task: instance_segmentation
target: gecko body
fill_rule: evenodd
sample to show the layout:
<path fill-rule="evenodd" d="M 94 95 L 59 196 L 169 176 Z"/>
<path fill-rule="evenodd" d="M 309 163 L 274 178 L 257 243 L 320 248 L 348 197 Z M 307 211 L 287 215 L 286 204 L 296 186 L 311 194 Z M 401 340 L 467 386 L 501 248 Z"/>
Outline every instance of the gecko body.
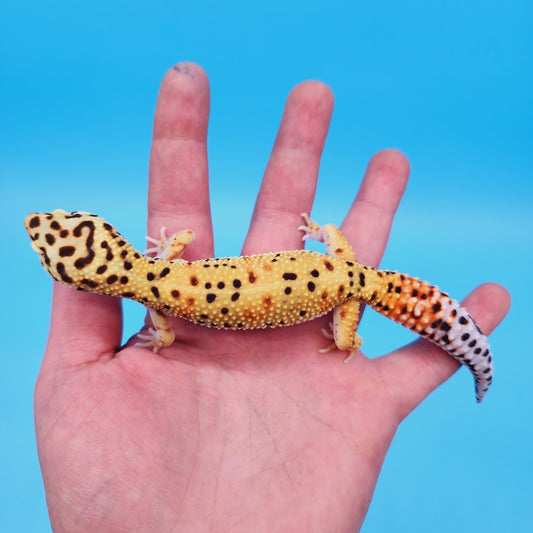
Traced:
<path fill-rule="evenodd" d="M 148 308 L 154 327 L 143 339 L 155 351 L 174 342 L 174 334 L 168 325 L 166 316 L 180 317 L 204 326 L 232 330 L 288 326 L 307 321 L 333 311 L 332 337 L 335 342 L 330 346 L 353 354 L 363 342 L 357 333 L 360 301 L 365 302 L 379 312 L 442 347 L 472 372 L 475 380 L 477 401 L 481 401 L 492 381 L 492 358 L 486 338 L 467 311 L 456 301 L 434 286 L 407 275 L 375 269 L 358 263 L 351 247 L 344 235 L 333 225 L 319 226 L 304 215 L 305 237 L 325 242 L 327 255 L 302 249 L 246 256 L 187 261 L 179 258 L 195 235 L 188 229 L 161 241 L 156 258 L 138 252 L 109 222 L 91 213 L 57 210 L 51 213 L 32 213 L 25 219 L 25 226 L 44 267 L 54 279 L 77 289 L 136 300 Z"/>

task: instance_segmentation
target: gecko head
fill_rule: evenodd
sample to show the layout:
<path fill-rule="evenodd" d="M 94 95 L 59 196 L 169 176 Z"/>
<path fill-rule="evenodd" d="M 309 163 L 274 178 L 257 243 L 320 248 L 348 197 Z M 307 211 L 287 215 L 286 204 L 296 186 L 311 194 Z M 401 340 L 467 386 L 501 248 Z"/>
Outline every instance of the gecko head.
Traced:
<path fill-rule="evenodd" d="M 95 227 L 100 217 L 84 212 L 75 212 L 69 213 L 63 210 L 56 210 L 52 212 L 32 213 L 27 216 L 24 222 L 25 227 L 29 235 L 33 249 L 38 253 L 43 267 L 58 281 L 76 286 L 75 277 L 70 273 L 79 273 L 92 259 L 91 255 L 94 237 Z"/>

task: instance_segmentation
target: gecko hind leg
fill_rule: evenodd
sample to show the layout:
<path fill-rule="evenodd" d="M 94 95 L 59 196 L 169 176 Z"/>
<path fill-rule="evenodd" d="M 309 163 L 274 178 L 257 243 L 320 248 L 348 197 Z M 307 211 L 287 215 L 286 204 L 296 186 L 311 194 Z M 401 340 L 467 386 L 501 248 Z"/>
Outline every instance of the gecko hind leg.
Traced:
<path fill-rule="evenodd" d="M 330 327 L 332 335 L 328 332 L 323 332 L 327 338 L 333 338 L 334 343 L 319 351 L 323 353 L 331 351 L 336 348 L 349 354 L 344 362 L 348 362 L 362 345 L 362 339 L 357 333 L 360 303 L 358 299 L 352 297 L 339 304 L 333 311 L 333 323 Z M 328 256 L 337 257 L 356 264 L 356 256 L 349 242 L 340 230 L 332 224 L 322 226 L 311 220 L 308 214 L 302 213 L 305 224 L 297 228 L 305 232 L 302 240 L 311 239 L 324 242 Z"/>

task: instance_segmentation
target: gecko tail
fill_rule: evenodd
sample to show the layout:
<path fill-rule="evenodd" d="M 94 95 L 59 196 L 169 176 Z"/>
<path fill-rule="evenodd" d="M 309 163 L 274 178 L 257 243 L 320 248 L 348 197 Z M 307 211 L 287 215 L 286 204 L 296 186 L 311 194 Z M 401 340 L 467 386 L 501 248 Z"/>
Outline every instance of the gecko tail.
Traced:
<path fill-rule="evenodd" d="M 465 308 L 435 286 L 407 275 L 388 271 L 375 271 L 381 281 L 382 290 L 374 292 L 368 302 L 375 310 L 446 350 L 455 359 L 470 370 L 474 377 L 477 402 L 481 402 L 491 384 L 493 372 L 492 356 L 487 338 Z"/>

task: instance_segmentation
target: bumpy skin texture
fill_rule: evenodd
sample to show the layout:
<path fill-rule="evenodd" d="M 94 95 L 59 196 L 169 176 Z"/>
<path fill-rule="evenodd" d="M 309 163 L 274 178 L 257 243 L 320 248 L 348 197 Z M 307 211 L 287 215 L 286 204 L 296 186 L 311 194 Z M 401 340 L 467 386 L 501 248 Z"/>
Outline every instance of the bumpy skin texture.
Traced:
<path fill-rule="evenodd" d="M 300 228 L 306 232 L 305 237 L 325 242 L 328 255 L 299 250 L 239 257 L 185 261 L 178 258 L 194 236 L 187 230 L 162 241 L 158 257 L 151 258 L 135 250 L 114 227 L 98 216 L 83 212 L 67 213 L 61 209 L 50 213 L 32 213 L 25 219 L 25 226 L 44 267 L 54 279 L 78 289 L 136 300 L 149 309 L 155 328 L 147 338 L 145 345 L 157 350 L 173 342 L 174 336 L 164 316 L 177 316 L 205 326 L 226 329 L 248 329 L 287 326 L 310 320 L 333 310 L 333 345 L 352 354 L 361 346 L 361 338 L 356 334 L 360 301 L 364 301 L 377 311 L 442 347 L 456 359 L 471 370 L 475 380 L 477 401 L 481 401 L 492 381 L 492 358 L 486 338 L 467 311 L 456 301 L 430 284 L 404 274 L 374 269 L 357 263 L 352 248 L 339 230 L 333 225 L 319 226 L 304 215 L 306 225 Z"/>

